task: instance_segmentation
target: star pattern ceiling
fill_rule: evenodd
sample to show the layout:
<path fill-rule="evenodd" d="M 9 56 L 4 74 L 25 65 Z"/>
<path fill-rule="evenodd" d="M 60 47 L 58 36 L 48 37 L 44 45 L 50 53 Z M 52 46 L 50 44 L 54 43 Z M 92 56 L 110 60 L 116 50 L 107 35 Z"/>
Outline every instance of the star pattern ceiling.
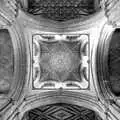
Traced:
<path fill-rule="evenodd" d="M 46 43 L 42 43 L 45 44 L 41 46 L 41 51 L 42 51 L 40 63 L 41 67 L 41 70 L 42 68 L 41 72 L 46 72 L 46 74 L 43 73 L 43 78 L 41 78 L 41 82 L 42 80 L 44 81 L 46 77 L 46 80 L 51 79 L 53 79 L 59 81 L 59 82 L 67 80 L 70 75 L 71 73 L 72 78 L 70 79 L 74 78 L 72 79 L 76 79 L 80 80 L 79 75 L 76 75 L 78 73 L 74 71 L 78 71 L 78 68 L 80 64 L 79 52 L 74 50 L 77 48 L 75 47 L 79 47 L 80 42 L 78 45 L 72 46 L 73 47 L 73 51 L 72 51 L 68 48 L 66 44 L 60 41 L 59 42 L 53 43 L 50 45 L 46 45 Z M 76 76 L 79 78 L 75 78 L 75 76 Z"/>

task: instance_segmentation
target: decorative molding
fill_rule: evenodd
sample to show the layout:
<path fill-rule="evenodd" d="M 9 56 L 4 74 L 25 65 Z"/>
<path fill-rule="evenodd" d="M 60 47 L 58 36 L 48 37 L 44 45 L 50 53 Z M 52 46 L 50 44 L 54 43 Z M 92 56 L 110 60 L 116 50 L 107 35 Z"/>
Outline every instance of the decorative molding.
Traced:
<path fill-rule="evenodd" d="M 81 94 L 77 94 L 75 91 L 74 93 L 70 91 L 64 91 L 62 92 L 61 90 L 61 95 L 59 92 L 55 91 L 50 91 L 52 92 L 43 92 L 43 93 L 39 95 L 40 94 L 35 94 L 31 96 L 28 96 L 22 103 L 19 108 L 19 111 L 21 111 L 20 116 L 19 114 L 20 119 L 23 117 L 24 113 L 30 110 L 38 107 L 39 106 L 47 105 L 51 104 L 60 103 L 67 103 L 71 104 L 85 107 L 97 112 L 103 119 L 104 120 L 104 118 L 107 116 L 103 113 L 105 112 L 104 106 L 99 102 L 101 101 L 96 101 L 98 100 L 94 97 L 89 95 Z"/>
<path fill-rule="evenodd" d="M 101 25 L 98 23 L 102 23 L 102 22 L 107 20 L 107 19 L 104 14 L 104 11 L 102 10 L 95 14 L 91 16 L 89 16 L 89 18 L 87 20 L 81 21 L 79 19 L 69 20 L 71 21 L 59 22 L 48 19 L 44 19 L 44 18 L 31 15 L 28 14 L 20 10 L 19 15 L 20 23 L 22 24 L 24 23 L 25 25 L 24 26 L 26 29 L 29 25 L 29 28 L 34 29 L 40 30 L 41 31 L 42 29 L 42 32 L 49 32 L 60 33 L 64 34 L 64 32 L 68 32 L 68 33 L 72 32 L 77 31 L 87 30 L 93 27 Z"/>
<path fill-rule="evenodd" d="M 61 88 L 66 89 L 88 89 L 89 87 L 89 62 L 89 35 L 81 35 L 77 34 L 72 36 L 73 35 L 47 35 L 43 34 L 41 35 L 33 35 L 33 89 L 57 89 Z"/>
<path fill-rule="evenodd" d="M 108 100 L 113 98 L 114 97 L 107 86 L 106 87 L 107 81 L 107 77 L 106 77 L 108 74 L 107 69 L 108 71 L 107 64 L 107 59 L 106 59 L 107 57 L 109 45 L 110 39 L 111 41 L 111 36 L 115 29 L 114 29 L 112 25 L 110 25 L 107 23 L 106 23 L 103 28 L 101 32 L 101 34 L 97 49 L 96 63 L 97 63 L 96 65 L 97 69 L 98 85 L 99 87 L 97 88 L 100 88 L 100 91 L 99 91 L 102 97 L 103 95 L 104 99 L 104 100 Z"/>
<path fill-rule="evenodd" d="M 13 85 L 11 89 L 12 89 L 6 97 L 5 95 L 5 98 L 0 95 L 0 114 L 2 114 L 2 118 L 5 113 L 6 112 L 15 105 L 16 101 L 20 100 L 21 94 L 22 89 L 23 91 L 23 87 L 26 77 L 26 54 L 25 41 L 23 41 L 23 37 L 24 38 L 18 24 L 17 23 L 15 18 L 14 20 L 13 14 L 10 13 L 12 12 L 7 12 L 8 9 L 5 10 L 6 7 L 4 2 L 6 1 L 1 0 L 0 3 L 0 29 L 7 29 L 9 31 L 11 39 L 13 45 L 14 53 L 14 72 L 13 81 Z M 4 103 L 2 102 L 3 100 L 4 102 Z M 11 2 L 13 2 L 12 0 Z"/>

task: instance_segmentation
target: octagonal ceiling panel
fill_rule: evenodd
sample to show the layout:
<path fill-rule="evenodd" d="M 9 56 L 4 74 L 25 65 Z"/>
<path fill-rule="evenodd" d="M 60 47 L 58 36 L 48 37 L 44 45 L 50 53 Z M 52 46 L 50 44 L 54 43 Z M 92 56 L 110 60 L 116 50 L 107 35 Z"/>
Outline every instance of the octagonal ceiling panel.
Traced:
<path fill-rule="evenodd" d="M 56 89 L 60 88 L 69 89 L 88 89 L 89 87 L 89 53 L 88 55 L 89 47 L 89 36 L 87 35 L 61 35 L 46 35 L 41 34 L 37 35 L 34 35 L 33 38 L 33 57 L 32 55 L 33 63 L 33 88 L 36 89 Z"/>

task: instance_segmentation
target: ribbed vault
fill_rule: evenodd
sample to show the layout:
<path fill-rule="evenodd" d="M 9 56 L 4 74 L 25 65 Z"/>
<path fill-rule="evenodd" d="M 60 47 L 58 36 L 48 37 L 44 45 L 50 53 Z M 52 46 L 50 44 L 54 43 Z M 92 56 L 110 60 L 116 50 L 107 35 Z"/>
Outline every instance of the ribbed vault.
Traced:
<path fill-rule="evenodd" d="M 91 110 L 84 107 L 82 107 L 75 105 L 62 103 L 58 103 L 56 104 L 52 104 L 39 107 L 31 110 L 25 113 L 25 114 L 22 120 L 102 120 L 95 112 Z"/>
<path fill-rule="evenodd" d="M 84 19 L 90 15 L 91 15 L 97 12 L 100 8 L 100 0 L 28 0 L 28 4 L 27 2 L 28 7 L 26 11 L 29 13 L 34 15 L 37 16 L 39 15 L 45 18 L 57 21 L 64 21 L 78 18 L 80 19 Z"/>

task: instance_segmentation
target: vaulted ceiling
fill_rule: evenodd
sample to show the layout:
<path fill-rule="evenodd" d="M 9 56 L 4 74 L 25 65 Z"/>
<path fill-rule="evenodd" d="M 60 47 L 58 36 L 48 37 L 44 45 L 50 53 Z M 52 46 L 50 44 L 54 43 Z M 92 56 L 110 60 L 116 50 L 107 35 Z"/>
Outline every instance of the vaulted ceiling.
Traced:
<path fill-rule="evenodd" d="M 98 0 L 28 0 L 28 7 L 26 11 L 31 14 L 38 16 L 39 15 L 45 18 L 57 21 L 65 21 L 73 19 L 79 19 L 83 20 L 87 18 L 91 15 L 95 13 L 100 10 L 100 1 Z"/>
<path fill-rule="evenodd" d="M 89 109 L 75 105 L 67 104 L 63 103 L 60 103 L 56 104 L 52 104 L 44 106 L 39 107 L 31 110 L 25 113 L 23 119 L 24 120 L 102 120 L 97 113 Z"/>
<path fill-rule="evenodd" d="M 119 114 L 120 96 L 120 84 L 119 80 L 120 76 L 119 67 L 120 57 L 119 52 L 120 22 L 119 18 L 120 14 L 120 2 L 117 0 L 44 0 L 1 0 L 0 3 L 0 119 L 5 120 L 21 120 L 22 118 L 30 120 L 37 119 L 62 120 L 78 119 L 85 120 L 99 120 L 103 119 L 114 120 L 119 120 L 120 116 Z M 97 117 L 99 113 L 100 117 Z"/>

